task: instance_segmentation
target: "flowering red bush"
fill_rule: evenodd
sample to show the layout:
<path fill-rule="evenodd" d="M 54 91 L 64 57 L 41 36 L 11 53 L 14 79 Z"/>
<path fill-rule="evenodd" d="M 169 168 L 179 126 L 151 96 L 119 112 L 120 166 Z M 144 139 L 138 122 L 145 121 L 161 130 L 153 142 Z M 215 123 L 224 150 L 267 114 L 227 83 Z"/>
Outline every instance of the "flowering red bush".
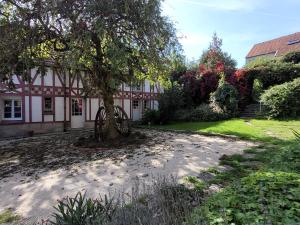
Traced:
<path fill-rule="evenodd" d="M 254 80 L 252 77 L 251 73 L 247 72 L 249 71 L 245 69 L 238 69 L 230 76 L 226 79 L 231 85 L 235 86 L 239 93 L 241 102 L 240 101 L 241 105 L 247 104 L 251 99 L 252 97 L 253 84 Z"/>

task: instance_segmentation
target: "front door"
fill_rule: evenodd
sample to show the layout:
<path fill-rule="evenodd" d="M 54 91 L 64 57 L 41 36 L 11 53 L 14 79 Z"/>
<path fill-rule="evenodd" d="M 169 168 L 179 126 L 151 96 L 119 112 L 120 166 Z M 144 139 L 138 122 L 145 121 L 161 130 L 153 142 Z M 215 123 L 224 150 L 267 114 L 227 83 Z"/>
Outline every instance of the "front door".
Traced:
<path fill-rule="evenodd" d="M 84 102 L 82 98 L 72 98 L 71 113 L 71 128 L 83 128 L 84 126 L 85 119 L 84 112 Z"/>
<path fill-rule="evenodd" d="M 139 100 L 133 100 L 132 104 L 133 106 L 133 121 L 137 121 L 141 119 L 141 105 Z"/>

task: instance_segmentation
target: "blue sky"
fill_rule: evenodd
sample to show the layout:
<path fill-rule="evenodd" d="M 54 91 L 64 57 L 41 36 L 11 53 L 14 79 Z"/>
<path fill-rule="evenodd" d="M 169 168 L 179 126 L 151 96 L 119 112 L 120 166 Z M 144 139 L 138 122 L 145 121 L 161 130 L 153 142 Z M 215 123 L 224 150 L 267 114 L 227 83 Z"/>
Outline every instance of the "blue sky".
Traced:
<path fill-rule="evenodd" d="M 245 56 L 254 44 L 292 33 L 300 32 L 300 0 L 165 0 L 163 3 L 163 13 L 169 16 L 175 23 L 180 41 L 187 57 L 190 60 L 199 58 L 203 50 L 207 48 L 213 33 L 217 32 L 218 36 L 223 39 L 223 49 L 232 55 L 233 58 L 237 60 L 239 68 L 245 64 Z"/>

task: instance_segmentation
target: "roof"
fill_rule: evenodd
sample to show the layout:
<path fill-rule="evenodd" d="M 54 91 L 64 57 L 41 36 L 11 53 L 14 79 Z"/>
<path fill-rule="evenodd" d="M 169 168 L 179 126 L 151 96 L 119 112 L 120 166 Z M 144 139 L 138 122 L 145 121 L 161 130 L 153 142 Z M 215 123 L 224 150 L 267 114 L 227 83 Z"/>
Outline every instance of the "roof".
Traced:
<path fill-rule="evenodd" d="M 274 54 L 274 56 L 281 56 L 293 51 L 300 51 L 300 32 L 299 32 L 292 34 L 274 39 L 269 41 L 264 42 L 254 45 L 246 57 L 247 58 L 249 58 L 262 55 Z"/>

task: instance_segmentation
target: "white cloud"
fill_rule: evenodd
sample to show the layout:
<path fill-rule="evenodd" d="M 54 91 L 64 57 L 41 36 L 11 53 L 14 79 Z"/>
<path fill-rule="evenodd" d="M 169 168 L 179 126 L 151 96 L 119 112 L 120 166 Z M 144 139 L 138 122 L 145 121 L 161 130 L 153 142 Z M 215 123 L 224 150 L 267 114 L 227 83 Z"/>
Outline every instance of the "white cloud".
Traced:
<path fill-rule="evenodd" d="M 251 11 L 255 9 L 260 5 L 262 4 L 262 1 L 256 0 L 168 0 L 166 1 L 167 3 L 165 4 L 171 4 L 171 2 L 179 2 L 188 4 L 197 5 L 201 6 L 218 10 L 233 11 L 243 10 L 244 11 Z"/>

